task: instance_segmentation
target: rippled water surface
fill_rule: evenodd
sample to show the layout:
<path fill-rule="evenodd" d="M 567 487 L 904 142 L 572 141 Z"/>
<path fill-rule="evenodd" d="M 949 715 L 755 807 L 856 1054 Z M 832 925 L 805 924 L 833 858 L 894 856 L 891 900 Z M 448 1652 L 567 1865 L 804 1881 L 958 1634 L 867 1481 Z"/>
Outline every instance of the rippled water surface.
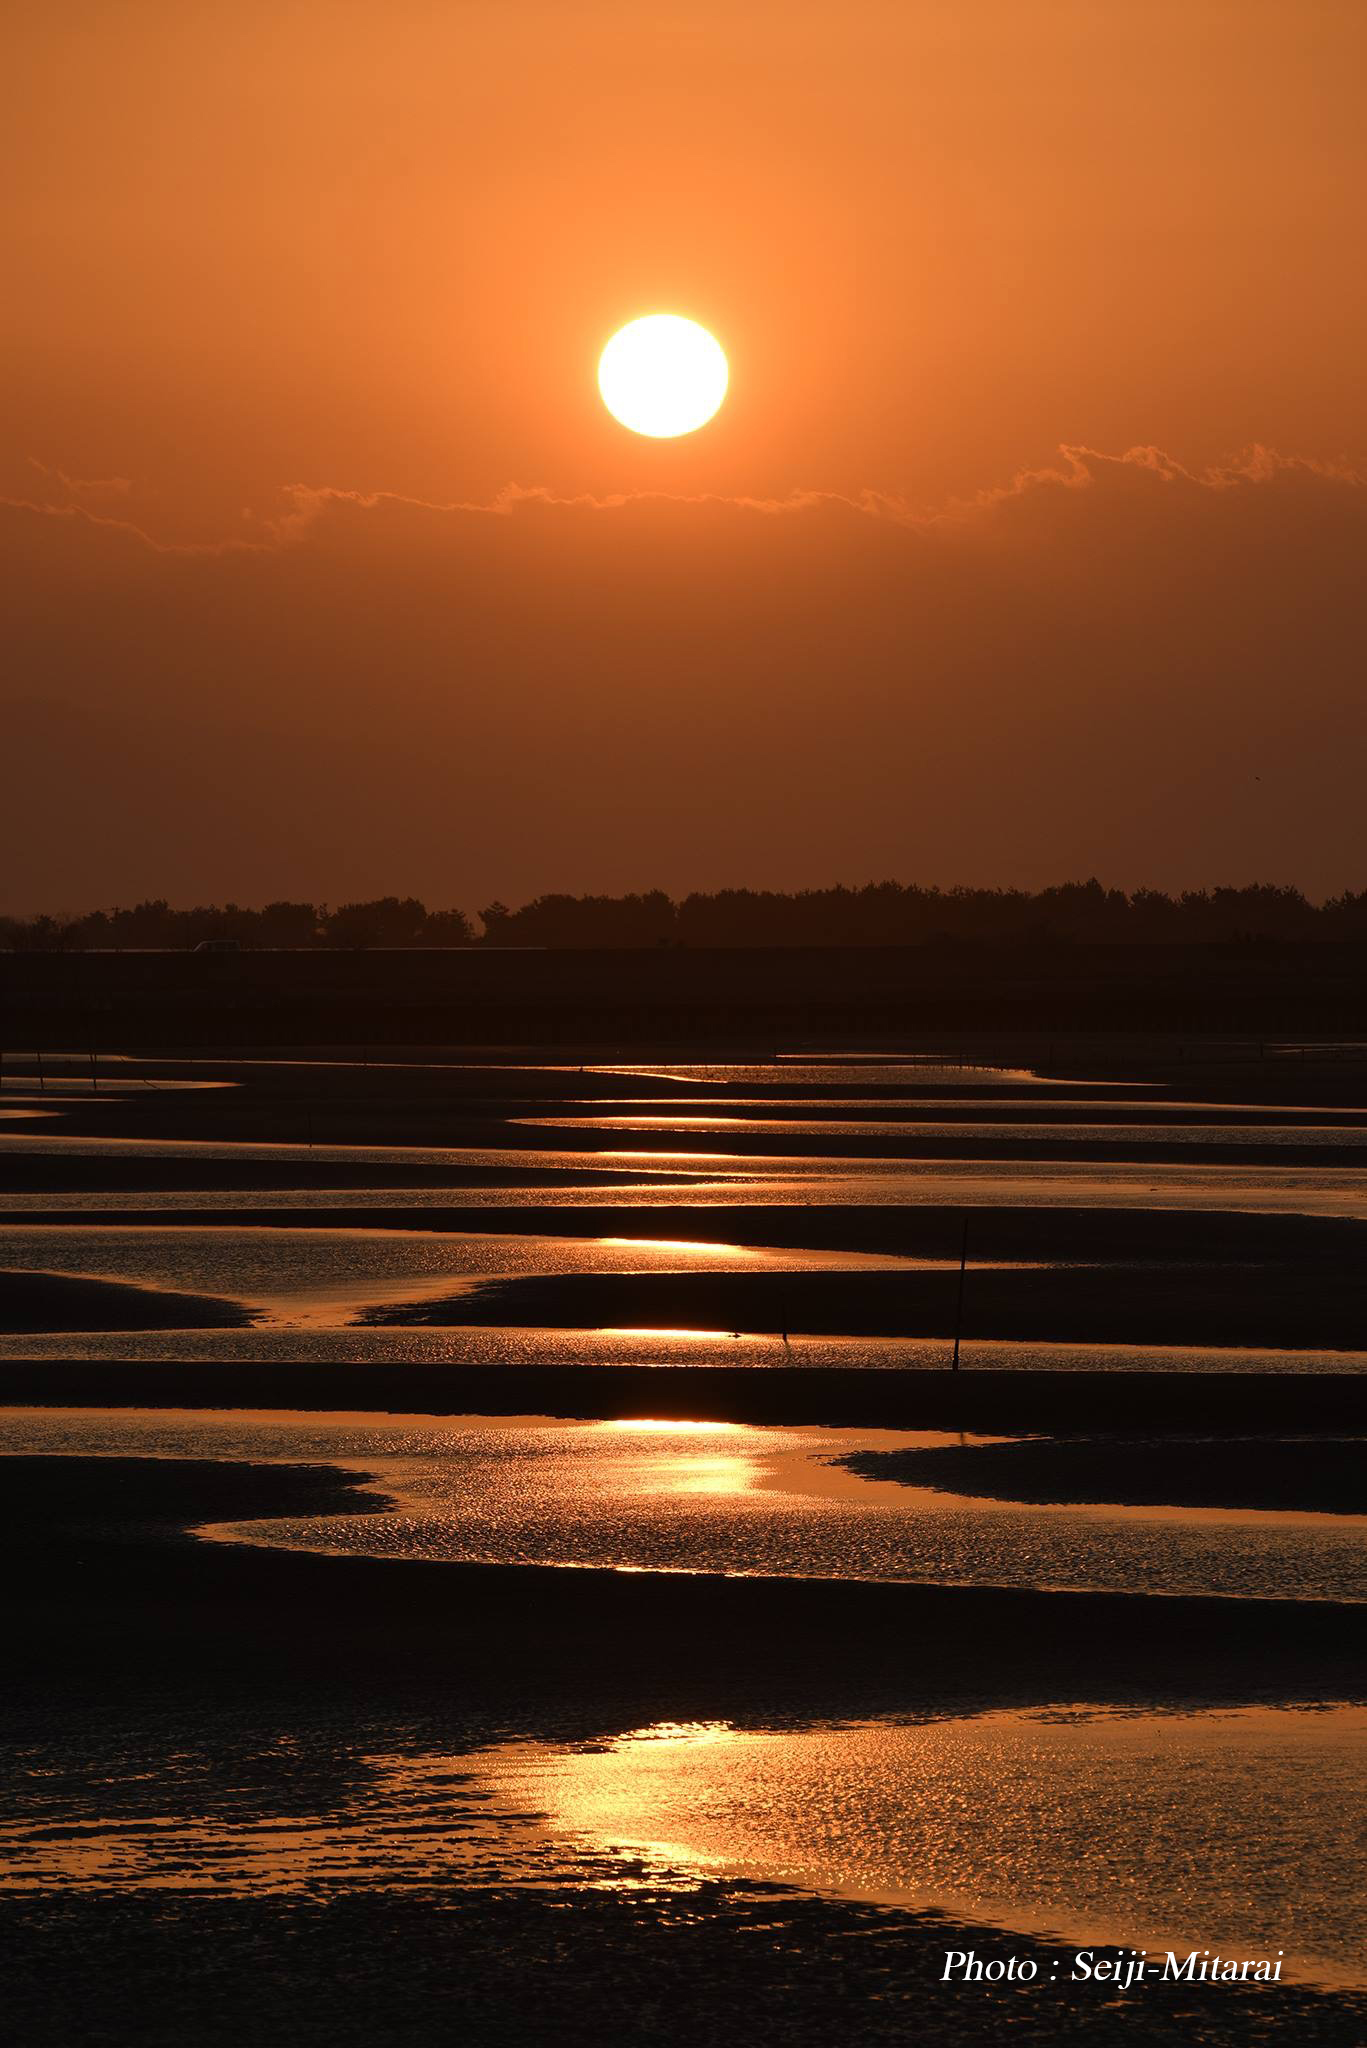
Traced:
<path fill-rule="evenodd" d="M 612 1130 L 663 1133 L 714 1132 L 720 1136 L 794 1135 L 828 1138 L 872 1137 L 890 1141 L 904 1137 L 913 1152 L 919 1139 L 941 1144 L 957 1141 L 988 1147 L 994 1142 L 1040 1142 L 1128 1149 L 1169 1144 L 1298 1147 L 1327 1144 L 1356 1147 L 1367 1144 L 1367 1129 L 1356 1123 L 1152 1123 L 996 1121 L 932 1121 L 906 1116 L 873 1120 L 736 1116 L 727 1110 L 704 1113 L 598 1114 L 591 1116 L 518 1117 L 512 1121 L 541 1128 L 587 1131 Z"/>
<path fill-rule="evenodd" d="M 1362 1835 L 1351 1823 L 1367 1740 L 1367 1712 L 1350 1707 L 1153 1714 L 1064 1705 L 1046 1710 L 766 1731 L 723 1722 L 655 1722 L 588 1745 L 517 1743 L 481 1751 L 430 1749 L 402 1727 L 362 1734 L 345 1770 L 308 1771 L 290 1736 L 253 1761 L 250 1794 L 207 1771 L 194 1743 L 109 1775 L 64 1771 L 42 1750 L 39 1807 L 0 1818 L 0 1891 L 115 1894 L 127 1889 L 319 1900 L 355 1889 L 436 1891 L 472 1886 L 686 1892 L 718 1877 L 862 1898 L 945 1915 L 986 1955 L 1007 1952 L 1010 1931 L 1080 1947 L 1142 1950 L 1161 1969 L 1167 1949 L 1281 1961 L 1282 1979 L 1339 1988 L 1367 1983 L 1359 1901 L 1367 1884 Z"/>
<path fill-rule="evenodd" d="M 0 1413 L 0 1448 L 12 1452 L 62 1452 L 246 1459 L 330 1459 L 370 1472 L 394 1510 L 219 1525 L 217 1539 L 388 1558 L 1139 1592 L 1367 1600 L 1367 1520 L 1355 1517 L 1208 1508 L 1050 1507 L 975 1499 L 858 1476 L 834 1461 L 866 1448 L 893 1449 L 958 1441 L 941 1433 L 763 1428 L 716 1422 L 566 1422 L 538 1419 L 348 1417 L 29 1410 Z"/>
<path fill-rule="evenodd" d="M 1285 1955 L 1284 1973 L 1337 1984 L 1367 1982 L 1360 1900 L 1367 1891 L 1367 1847 L 1352 1820 L 1367 1746 L 1367 1711 L 1350 1708 L 1310 1713 L 1278 1710 L 1163 1716 L 1071 1711 L 780 1733 L 745 1731 L 723 1723 L 646 1727 L 607 1745 L 574 1751 L 513 1749 L 484 1766 L 502 1801 L 541 1812 L 551 1833 L 650 1866 L 733 1874 L 877 1897 L 1082 1943 L 1164 1950 L 1218 1949 L 1233 1957 Z"/>
<path fill-rule="evenodd" d="M 773 1334 L 641 1326 L 604 1329 L 479 1326 L 369 1328 L 287 1316 L 241 1329 L 0 1333 L 0 1359 L 174 1362 L 426 1363 L 484 1365 L 648 1366 L 662 1371 L 699 1366 L 890 1371 L 945 1368 L 950 1356 L 947 1340 L 793 1336 L 787 1344 Z M 964 1345 L 965 1366 L 1020 1372 L 1173 1371 L 1206 1373 L 1367 1371 L 1367 1353 L 1024 1342 L 975 1339 Z"/>
<path fill-rule="evenodd" d="M 189 1224 L 166 1230 L 119 1224 L 84 1230 L 73 1224 L 0 1230 L 0 1262 L 11 1267 L 74 1276 L 98 1277 L 221 1296 L 262 1307 L 272 1322 L 340 1322 L 371 1303 L 456 1291 L 461 1285 L 498 1276 L 567 1273 L 691 1272 L 710 1268 L 761 1271 L 936 1269 L 953 1261 L 901 1258 L 893 1254 L 771 1249 L 660 1238 L 563 1238 L 511 1233 L 482 1236 L 452 1232 L 205 1227 Z"/>

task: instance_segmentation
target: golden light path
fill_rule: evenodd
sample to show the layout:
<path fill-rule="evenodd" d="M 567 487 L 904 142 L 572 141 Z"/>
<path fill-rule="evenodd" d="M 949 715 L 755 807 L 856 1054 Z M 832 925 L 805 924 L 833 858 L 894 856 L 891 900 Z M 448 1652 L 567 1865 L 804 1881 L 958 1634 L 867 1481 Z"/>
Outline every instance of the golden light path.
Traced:
<path fill-rule="evenodd" d="M 1352 1798 L 1367 1718 L 1361 1706 L 1245 1707 L 1167 1716 L 1070 1701 L 1039 1710 L 1003 1709 L 962 1718 L 770 1730 L 717 1721 L 661 1721 L 582 1749 L 523 1744 L 488 1753 L 485 1776 L 498 1806 L 539 1815 L 547 1835 L 619 1861 L 623 1888 L 650 1882 L 700 1883 L 723 1876 L 867 1899 L 1066 1943 L 1142 1947 L 1155 1958 L 1209 1947 L 1233 1956 L 1284 1956 L 1283 1979 L 1350 1989 L 1367 1983 L 1353 1881 L 1345 1889 L 1339 1807 Z M 1259 1822 L 1275 1852 L 1249 1867 L 1245 1813 L 1250 1784 L 1259 1787 Z M 1298 1901 L 1293 1932 L 1285 1922 L 1285 1897 Z M 1180 1802 L 1169 1794 L 1174 1775 L 1187 1789 Z"/>
<path fill-rule="evenodd" d="M 598 368 L 599 391 L 610 414 L 633 432 L 652 438 L 672 438 L 696 431 L 714 416 L 725 398 L 729 374 L 726 356 L 716 339 L 697 322 L 675 314 L 652 314 L 632 321 L 618 331 L 603 349 Z"/>

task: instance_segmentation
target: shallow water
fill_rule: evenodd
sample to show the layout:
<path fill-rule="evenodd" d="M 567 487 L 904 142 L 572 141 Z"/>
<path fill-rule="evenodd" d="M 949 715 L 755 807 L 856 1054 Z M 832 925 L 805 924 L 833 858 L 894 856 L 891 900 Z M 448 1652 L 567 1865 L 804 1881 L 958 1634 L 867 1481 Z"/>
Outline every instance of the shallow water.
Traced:
<path fill-rule="evenodd" d="M 854 1120 L 803 1117 L 742 1117 L 727 1110 L 693 1113 L 626 1113 L 519 1116 L 509 1119 L 513 1126 L 581 1132 L 639 1131 L 643 1134 L 713 1132 L 720 1136 L 774 1135 L 924 1141 L 940 1144 L 956 1141 L 975 1144 L 1043 1142 L 1134 1149 L 1166 1145 L 1261 1146 L 1288 1148 L 1328 1145 L 1351 1147 L 1367 1146 L 1367 1128 L 1358 1123 L 1147 1123 L 971 1120 L 925 1120 L 907 1116 Z"/>
<path fill-rule="evenodd" d="M 669 1208 L 682 1200 L 712 1204 L 990 1205 L 1031 1208 L 1128 1208 L 1306 1215 L 1367 1220 L 1367 1177 L 1357 1167 L 1143 1161 L 821 1158 L 794 1152 L 745 1156 L 644 1146 L 573 1152 L 511 1148 L 357 1146 L 37 1135 L 0 1137 L 0 1158 L 45 1157 L 126 1161 L 134 1178 L 139 1161 L 199 1162 L 205 1168 L 202 1191 L 0 1193 L 0 1211 L 168 1206 L 259 1207 L 369 1203 L 418 1208 L 460 1204 L 486 1207 L 636 1205 Z M 282 1172 L 298 1171 L 296 1184 L 255 1190 L 214 1190 L 214 1164 L 259 1165 L 265 1177 L 277 1182 Z M 329 1166 L 393 1169 L 390 1186 L 373 1189 L 319 1187 Z M 549 1186 L 465 1186 L 462 1174 L 547 1175 Z M 441 1168 L 447 1176 L 440 1187 L 406 1187 L 403 1169 Z"/>
<path fill-rule="evenodd" d="M 867 1160 L 833 1157 L 818 1161 L 799 1153 L 728 1157 L 729 1173 L 686 1177 L 686 1162 L 705 1158 L 699 1153 L 674 1153 L 655 1148 L 576 1154 L 582 1162 L 678 1177 L 675 1189 L 662 1185 L 635 1190 L 631 1198 L 645 1204 L 671 1203 L 683 1186 L 689 1200 L 712 1203 L 839 1203 L 889 1205 L 929 1203 L 939 1206 L 985 1204 L 1031 1208 L 1134 1208 L 1302 1214 L 1367 1220 L 1367 1178 L 1359 1168 L 1123 1161 Z M 547 1199 L 578 1204 L 608 1199 L 601 1191 L 580 1189 L 548 1194 Z"/>
<path fill-rule="evenodd" d="M 706 1085 L 780 1085 L 798 1088 L 830 1086 L 857 1080 L 861 1085 L 994 1086 L 1003 1084 L 1044 1089 L 1060 1086 L 1058 1077 L 1045 1077 L 1023 1067 L 948 1061 L 920 1055 L 853 1054 L 823 1057 L 777 1053 L 772 1061 L 599 1063 L 580 1068 L 580 1072 L 649 1077 Z"/>
<path fill-rule="evenodd" d="M 0 1359 L 170 1362 L 433 1363 L 484 1365 L 646 1366 L 664 1373 L 681 1366 L 895 1371 L 944 1368 L 950 1360 L 947 1340 L 798 1335 L 785 1344 L 777 1336 L 721 1330 L 635 1327 L 603 1329 L 495 1326 L 369 1327 L 316 1325 L 301 1320 L 236 1329 L 26 1333 L 0 1334 Z M 1367 1353 L 1023 1342 L 973 1339 L 962 1346 L 963 1368 L 1014 1371 L 1172 1371 L 1210 1373 L 1367 1372 Z"/>
<path fill-rule="evenodd" d="M 343 1325 L 368 1305 L 448 1294 L 491 1278 L 569 1273 L 598 1274 L 721 1270 L 765 1272 L 911 1270 L 943 1270 L 955 1262 L 872 1253 L 775 1249 L 669 1239 L 567 1238 L 512 1234 L 479 1235 L 401 1230 L 201 1227 L 191 1224 L 165 1230 L 118 1224 L 91 1229 L 60 1225 L 0 1227 L 0 1268 L 107 1279 L 224 1297 L 261 1309 L 270 1323 Z"/>
<path fill-rule="evenodd" d="M 1235 1958 L 1284 1955 L 1283 1976 L 1336 1985 L 1367 1983 L 1360 1900 L 1367 1892 L 1367 1847 L 1351 1822 L 1367 1752 L 1367 1710 L 1346 1708 L 1313 1712 L 1264 1709 L 1165 1717 L 1078 1710 L 774 1733 L 715 1723 L 647 1726 L 607 1744 L 570 1750 L 517 1746 L 480 1761 L 482 1777 L 511 1809 L 539 1811 L 551 1837 L 620 1859 L 624 1884 L 664 1870 L 733 1875 L 876 1898 L 1081 1944 L 1145 1949 L 1161 1965 L 1164 1951 L 1218 1950 Z"/>
<path fill-rule="evenodd" d="M 395 1185 L 326 1188 L 302 1177 L 295 1186 L 219 1190 L 213 1186 L 213 1160 L 238 1154 L 206 1147 L 204 1189 L 0 1193 L 0 1213 L 21 1219 L 25 1212 L 222 1209 L 385 1207 L 419 1210 L 458 1203 L 471 1208 L 632 1206 L 669 1208 L 680 1204 L 822 1206 L 979 1205 L 1031 1208 L 1209 1209 L 1241 1213 L 1297 1214 L 1367 1220 L 1367 1178 L 1356 1168 L 1058 1162 L 811 1160 L 796 1154 L 732 1161 L 735 1171 L 684 1171 L 678 1154 L 621 1152 L 563 1155 L 484 1152 L 459 1159 L 464 1171 L 495 1165 L 526 1171 L 554 1168 L 584 1177 L 586 1185 L 552 1184 L 533 1188 L 464 1186 L 457 1172 L 441 1188 Z M 312 1155 L 295 1147 L 285 1165 L 321 1167 L 352 1162 L 341 1150 Z M 643 1184 L 621 1178 L 628 1170 L 650 1174 Z M 285 1149 L 250 1147 L 251 1154 Z"/>
<path fill-rule="evenodd" d="M 1355 1708 L 1138 1715 L 1069 1705 L 1044 1711 L 770 1731 L 714 1722 L 656 1722 L 586 1746 L 515 1743 L 484 1750 L 433 1749 L 401 1727 L 362 1735 L 346 1770 L 309 1771 L 316 1760 L 287 1736 L 255 1762 L 249 1798 L 205 1771 L 192 1743 L 115 1777 L 63 1772 L 43 1753 L 41 1806 L 0 1823 L 0 1892 L 210 1891 L 221 1897 L 326 1896 L 346 1891 L 537 1886 L 685 1893 L 719 1877 L 877 1900 L 967 1921 L 982 1955 L 1009 1953 L 1008 1930 L 1080 1947 L 1145 1949 L 1160 1967 L 1167 1947 L 1282 1960 L 1282 1980 L 1345 1988 L 1367 1980 L 1358 1903 L 1367 1880 L 1361 1844 L 1346 1826 L 1360 1772 L 1367 1715 Z M 1253 1811 L 1265 1853 L 1250 1864 L 1246 1831 Z"/>
<path fill-rule="evenodd" d="M 766 1428 L 718 1422 L 567 1422 L 544 1418 L 412 1417 L 121 1411 L 12 1410 L 0 1413 L 0 1451 L 279 1460 L 323 1459 L 367 1471 L 395 1507 L 385 1513 L 299 1517 L 216 1526 L 217 1540 L 397 1559 L 1178 1594 L 1367 1601 L 1367 1518 L 1224 1509 L 1030 1506 L 976 1499 L 861 1477 L 833 1461 L 864 1449 L 898 1449 L 958 1441 L 946 1433 Z"/>

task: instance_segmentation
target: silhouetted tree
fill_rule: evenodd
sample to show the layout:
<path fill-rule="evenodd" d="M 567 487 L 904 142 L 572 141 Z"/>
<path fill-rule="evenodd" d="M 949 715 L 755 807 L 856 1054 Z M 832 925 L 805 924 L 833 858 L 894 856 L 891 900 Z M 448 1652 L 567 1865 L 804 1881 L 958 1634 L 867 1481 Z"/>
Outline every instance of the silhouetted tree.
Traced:
<path fill-rule="evenodd" d="M 318 905 L 282 900 L 267 904 L 254 915 L 256 922 L 255 943 L 263 947 L 291 950 L 308 947 L 316 943 L 319 937 L 322 918 Z"/>
<path fill-rule="evenodd" d="M 427 917 L 426 909 L 419 899 L 388 896 L 370 901 L 344 904 L 324 920 L 325 941 L 331 946 L 352 948 L 409 946 L 420 944 Z"/>
<path fill-rule="evenodd" d="M 473 944 L 475 937 L 474 929 L 468 917 L 457 908 L 429 912 L 417 944 L 436 947 L 458 947 Z"/>
<path fill-rule="evenodd" d="M 661 890 L 617 896 L 544 893 L 516 910 L 497 900 L 481 912 L 484 945 L 632 948 L 677 944 L 701 947 L 1124 944 L 1269 942 L 1314 939 L 1367 942 L 1367 890 L 1345 892 L 1316 907 L 1296 887 L 1263 883 L 1186 891 L 1175 897 L 1145 886 L 1128 895 L 1091 878 L 1034 891 L 905 885 L 890 880 L 785 893 L 741 888 L 691 893 L 677 903 Z M 429 912 L 419 898 L 389 896 L 337 908 L 279 899 L 256 911 L 232 903 L 173 910 L 164 898 L 72 916 L 50 914 L 0 919 L 0 946 L 31 950 L 191 947 L 207 938 L 231 938 L 241 945 L 285 948 L 466 946 L 478 942 L 471 920 L 457 908 Z"/>

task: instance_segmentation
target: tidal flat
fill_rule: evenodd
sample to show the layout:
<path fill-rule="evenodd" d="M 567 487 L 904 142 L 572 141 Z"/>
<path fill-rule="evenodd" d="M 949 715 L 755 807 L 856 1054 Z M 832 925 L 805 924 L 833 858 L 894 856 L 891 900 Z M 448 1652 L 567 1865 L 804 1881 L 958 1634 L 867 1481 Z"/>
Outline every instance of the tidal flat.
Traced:
<path fill-rule="evenodd" d="M 1065 1044 L 1054 1068 L 922 1048 L 762 1058 L 581 1057 L 108 1061 L 96 1085 L 6 1056 L 0 1134 L 0 1436 L 7 1535 L 34 1562 L 7 1590 L 9 1775 L 0 1814 L 0 1910 L 19 1941 L 12 2010 L 30 2041 L 527 2041 L 977 2041 L 1114 2040 L 1356 2043 L 1367 2021 L 1349 1814 L 1362 1782 L 1364 1541 L 1361 1137 L 1367 1114 L 1351 1071 L 1149 1058 L 1129 1075 Z M 1283 1952 L 1278 1985 L 1056 1988 L 1074 1947 L 1168 1942 Z M 1040 1980 L 963 1989 L 939 1978 L 947 1947 L 1036 1959 Z"/>

